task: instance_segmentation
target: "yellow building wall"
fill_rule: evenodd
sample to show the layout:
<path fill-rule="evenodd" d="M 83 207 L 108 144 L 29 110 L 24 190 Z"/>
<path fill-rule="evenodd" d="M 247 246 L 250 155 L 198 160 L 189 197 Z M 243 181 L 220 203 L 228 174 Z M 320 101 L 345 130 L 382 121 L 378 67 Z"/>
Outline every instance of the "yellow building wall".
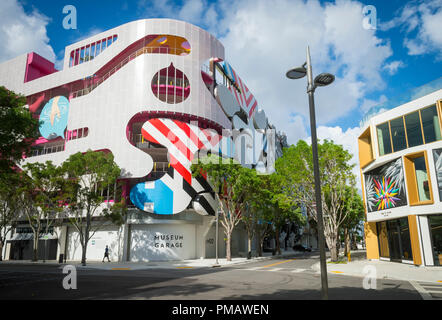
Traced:
<path fill-rule="evenodd" d="M 364 225 L 365 235 L 366 251 L 367 259 L 379 259 L 378 237 L 376 227 L 376 222 L 365 222 Z"/>

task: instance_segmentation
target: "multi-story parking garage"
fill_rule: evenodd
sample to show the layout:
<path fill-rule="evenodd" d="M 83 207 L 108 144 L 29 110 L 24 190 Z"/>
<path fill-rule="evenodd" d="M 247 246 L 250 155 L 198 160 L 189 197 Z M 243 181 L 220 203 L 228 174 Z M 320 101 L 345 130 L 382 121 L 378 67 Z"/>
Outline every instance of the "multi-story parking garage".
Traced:
<path fill-rule="evenodd" d="M 110 247 L 111 259 L 125 261 L 184 259 L 215 256 L 214 217 L 217 206 L 213 192 L 205 179 L 192 177 L 190 170 L 191 159 L 198 150 L 205 149 L 235 158 L 242 146 L 231 142 L 233 138 L 221 134 L 227 130 L 248 131 L 245 148 L 252 146 L 245 156 L 247 164 L 268 168 L 285 143 L 285 137 L 279 134 L 272 140 L 267 132 L 274 132 L 274 128 L 244 82 L 224 58 L 224 47 L 218 40 L 206 31 L 185 22 L 166 19 L 151 19 L 131 22 L 88 38 L 66 47 L 63 70 L 56 70 L 53 63 L 35 53 L 25 54 L 0 65 L 0 84 L 8 89 L 26 96 L 30 112 L 41 121 L 40 138 L 34 142 L 31 154 L 21 163 L 51 161 L 58 165 L 75 153 L 89 150 L 111 152 L 116 162 L 123 170 L 116 187 L 107 191 L 107 202 L 119 201 L 123 197 L 131 208 L 126 224 L 118 228 L 110 224 L 96 232 L 88 244 L 87 260 L 101 260 L 106 245 Z M 65 223 L 43 237 L 46 258 L 55 260 L 61 253 L 69 260 L 79 260 L 82 256 L 77 230 Z M 30 259 L 30 231 L 24 220 L 10 236 L 5 247 L 6 259 Z M 233 254 L 245 253 L 247 240 L 244 227 L 239 226 L 233 236 Z M 221 257 L 225 248 L 222 235 L 219 241 Z"/>

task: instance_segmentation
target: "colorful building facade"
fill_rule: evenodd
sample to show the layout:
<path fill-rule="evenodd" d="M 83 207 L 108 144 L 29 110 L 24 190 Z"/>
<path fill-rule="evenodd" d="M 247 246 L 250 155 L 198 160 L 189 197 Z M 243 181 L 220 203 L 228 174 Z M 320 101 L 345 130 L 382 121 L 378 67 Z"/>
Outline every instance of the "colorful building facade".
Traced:
<path fill-rule="evenodd" d="M 93 260 L 101 259 L 106 245 L 110 247 L 113 260 L 130 261 L 184 259 L 214 256 L 214 217 L 217 207 L 213 190 L 206 179 L 192 177 L 190 166 L 200 152 L 209 152 L 236 159 L 246 166 L 268 173 L 272 172 L 274 159 L 280 155 L 286 143 L 285 136 L 276 132 L 246 84 L 224 58 L 224 47 L 215 37 L 198 27 L 181 21 L 166 19 L 151 19 L 131 22 L 83 40 L 66 47 L 63 69 L 59 71 L 54 68 L 54 64 L 35 53 L 25 54 L 0 65 L 0 85 L 26 96 L 30 111 L 41 121 L 40 138 L 33 144 L 31 154 L 22 163 L 51 161 L 58 165 L 75 153 L 89 150 L 111 152 L 123 172 L 115 186 L 105 191 L 108 202 L 119 201 L 124 197 L 131 208 L 128 220 L 121 228 L 109 225 L 96 233 L 90 242 L 87 259 Z M 78 260 L 82 254 L 77 232 L 67 225 L 63 225 L 52 238 L 55 256 L 62 254 L 69 260 Z M 13 260 L 25 257 L 27 248 L 21 248 L 29 231 L 24 223 L 9 240 L 6 255 Z M 233 252 L 239 254 L 246 251 L 246 237 L 244 228 L 239 228 L 234 235 Z M 220 236 L 221 255 L 225 243 Z"/>
<path fill-rule="evenodd" d="M 442 90 L 440 86 L 422 95 L 369 118 L 362 127 L 362 132 L 358 138 L 362 188 L 366 212 L 365 237 L 368 259 L 376 259 L 428 266 L 442 266 L 442 137 L 441 133 L 442 97 Z"/>

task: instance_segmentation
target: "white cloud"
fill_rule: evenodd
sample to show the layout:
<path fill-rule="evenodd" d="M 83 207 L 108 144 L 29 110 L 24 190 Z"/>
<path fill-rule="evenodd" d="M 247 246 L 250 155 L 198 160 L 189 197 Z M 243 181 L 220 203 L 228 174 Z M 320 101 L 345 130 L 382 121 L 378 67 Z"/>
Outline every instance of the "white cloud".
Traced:
<path fill-rule="evenodd" d="M 364 113 L 368 112 L 372 107 L 378 106 L 383 104 L 388 100 L 386 96 L 385 95 L 381 95 L 378 100 L 366 99 L 363 100 L 360 107 L 361 111 Z"/>
<path fill-rule="evenodd" d="M 49 44 L 46 27 L 50 19 L 34 10 L 32 13 L 27 14 L 19 3 L 15 0 L 2 0 L 0 3 L 0 42 L 2 46 L 0 53 L 0 63 L 13 58 L 19 55 L 34 51 L 47 59 L 54 62 L 56 57 L 53 49 Z"/>
<path fill-rule="evenodd" d="M 335 126 L 337 127 L 319 126 L 317 129 L 317 136 L 319 140 L 332 140 L 336 144 L 342 145 L 343 148 L 353 155 L 353 157 L 350 162 L 350 164 L 354 164 L 353 173 L 356 178 L 356 187 L 361 191 L 361 182 L 359 162 L 358 151 L 358 146 L 357 139 L 361 132 L 359 127 L 349 128 L 344 132 L 341 127 Z M 311 144 L 311 136 L 304 140 Z"/>
<path fill-rule="evenodd" d="M 442 0 L 429 0 L 420 2 L 414 1 L 408 4 L 401 10 L 400 15 L 387 22 L 381 24 L 381 30 L 388 30 L 396 27 L 400 27 L 402 31 L 406 33 L 406 36 L 404 40 L 404 45 L 408 50 L 408 55 L 419 55 L 431 53 L 435 53 L 438 55 L 438 59 L 442 59 L 442 35 L 440 31 L 442 28 Z"/>
<path fill-rule="evenodd" d="M 362 29 L 362 4 L 355 1 L 338 1 L 324 5 L 315 0 L 305 2 L 284 0 L 277 1 L 251 0 L 243 0 L 232 3 L 220 24 L 220 28 L 227 30 L 220 39 L 226 49 L 226 57 L 254 94 L 261 108 L 265 110 L 271 122 L 287 133 L 289 142 L 296 142 L 306 130 L 294 129 L 289 114 L 296 113 L 309 120 L 308 99 L 306 93 L 306 79 L 296 80 L 288 80 L 285 76 L 286 71 L 292 67 L 302 65 L 306 58 L 306 46 L 310 45 L 314 74 L 328 72 L 336 74 L 336 81 L 328 87 L 317 89 L 315 94 L 317 120 L 319 124 L 329 123 L 356 110 L 367 93 L 385 87 L 382 77 L 382 68 L 386 60 L 392 53 L 389 43 L 385 43 L 376 37 L 375 31 Z"/>
<path fill-rule="evenodd" d="M 405 67 L 405 64 L 401 61 L 394 61 L 385 65 L 384 65 L 383 69 L 387 70 L 387 72 L 391 75 L 392 75 L 396 74 L 399 68 L 401 68 Z"/>

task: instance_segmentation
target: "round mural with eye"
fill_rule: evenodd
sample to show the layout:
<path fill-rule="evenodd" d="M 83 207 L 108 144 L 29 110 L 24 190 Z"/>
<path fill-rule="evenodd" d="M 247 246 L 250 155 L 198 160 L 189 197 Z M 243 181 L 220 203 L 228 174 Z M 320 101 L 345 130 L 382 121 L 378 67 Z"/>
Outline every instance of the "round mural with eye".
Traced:
<path fill-rule="evenodd" d="M 172 62 L 169 67 L 162 69 L 155 74 L 152 80 L 151 87 L 154 95 L 160 100 L 167 103 L 174 104 L 182 102 L 190 95 L 190 84 L 188 79 L 186 75 L 180 70 L 174 67 Z"/>

